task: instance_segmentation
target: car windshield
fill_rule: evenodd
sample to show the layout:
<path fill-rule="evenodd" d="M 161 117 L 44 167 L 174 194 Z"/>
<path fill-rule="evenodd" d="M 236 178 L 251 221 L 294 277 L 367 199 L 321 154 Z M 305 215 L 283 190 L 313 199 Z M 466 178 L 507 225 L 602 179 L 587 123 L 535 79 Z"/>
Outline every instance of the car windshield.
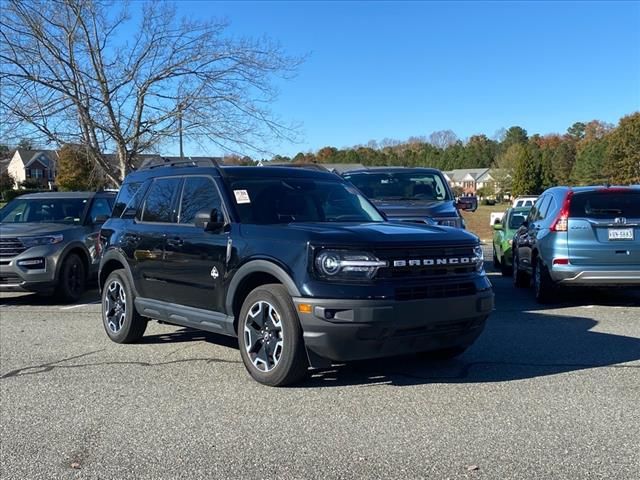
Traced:
<path fill-rule="evenodd" d="M 636 190 L 621 191 L 619 190 L 603 190 L 601 191 L 593 191 L 581 193 L 576 193 L 573 197 L 570 204 L 570 216 L 575 217 L 584 217 L 606 219 L 611 219 L 617 217 L 621 217 L 637 219 L 640 218 L 640 191 Z"/>
<path fill-rule="evenodd" d="M 56 223 L 79 224 L 84 210 L 86 206 L 87 200 L 82 198 L 26 199 L 17 198 L 6 205 L 0 212 L 0 223 Z"/>
<path fill-rule="evenodd" d="M 518 229 L 522 224 L 527 217 L 528 213 L 527 211 L 524 211 L 520 212 L 512 212 L 510 215 L 508 225 L 510 229 Z"/>
<path fill-rule="evenodd" d="M 344 174 L 344 178 L 349 181 L 370 199 L 381 200 L 404 200 L 427 201 L 438 201 L 451 200 L 450 194 L 442 177 L 438 173 L 406 172 L 369 172 L 361 173 Z"/>
<path fill-rule="evenodd" d="M 254 224 L 274 224 L 298 222 L 380 222 L 384 220 L 378 211 L 352 186 L 338 181 L 294 178 L 286 179 L 257 178 L 243 179 L 236 178 L 230 181 L 237 210 L 243 223 Z"/>

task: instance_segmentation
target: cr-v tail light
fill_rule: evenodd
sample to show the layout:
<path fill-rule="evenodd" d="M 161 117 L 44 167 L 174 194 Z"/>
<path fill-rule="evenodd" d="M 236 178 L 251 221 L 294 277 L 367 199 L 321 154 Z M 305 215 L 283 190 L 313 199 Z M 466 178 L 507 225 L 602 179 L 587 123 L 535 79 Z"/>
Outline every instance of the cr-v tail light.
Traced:
<path fill-rule="evenodd" d="M 553 222 L 550 227 L 550 231 L 557 232 L 564 232 L 568 231 L 568 225 L 569 211 L 571 200 L 573 195 L 573 191 L 569 191 L 563 201 L 563 203 L 558 215 Z"/>

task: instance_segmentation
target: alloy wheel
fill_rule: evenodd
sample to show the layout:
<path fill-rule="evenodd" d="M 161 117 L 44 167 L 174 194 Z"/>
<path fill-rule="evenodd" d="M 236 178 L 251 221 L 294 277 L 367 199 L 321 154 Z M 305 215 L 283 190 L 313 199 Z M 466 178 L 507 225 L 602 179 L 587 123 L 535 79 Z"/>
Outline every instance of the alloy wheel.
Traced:
<path fill-rule="evenodd" d="M 118 333 L 122 328 L 126 319 L 126 293 L 122 284 L 118 280 L 114 280 L 108 285 L 104 302 L 104 314 L 109 330 L 114 333 Z"/>
<path fill-rule="evenodd" d="M 274 369 L 278 364 L 282 357 L 283 349 L 283 329 L 280 315 L 273 305 L 265 301 L 258 301 L 251 306 L 244 320 L 244 343 L 247 354 L 254 367 L 263 372 L 268 372 Z"/>

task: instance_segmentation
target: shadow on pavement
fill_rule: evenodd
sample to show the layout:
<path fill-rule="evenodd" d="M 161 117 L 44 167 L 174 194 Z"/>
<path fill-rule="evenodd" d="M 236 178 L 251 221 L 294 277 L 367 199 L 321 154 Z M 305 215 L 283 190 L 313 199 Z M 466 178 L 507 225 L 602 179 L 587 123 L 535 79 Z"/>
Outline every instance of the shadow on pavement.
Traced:
<path fill-rule="evenodd" d="M 59 301 L 54 295 L 46 295 L 34 293 L 4 294 L 0 299 L 0 306 L 7 308 L 11 306 L 69 306 L 100 302 L 100 295 L 98 290 L 94 288 L 84 293 L 78 302 L 72 303 L 67 303 Z"/>
<path fill-rule="evenodd" d="M 590 331 L 598 322 L 585 317 L 551 315 L 528 311 L 508 319 L 490 319 L 486 329 L 476 344 L 457 359 L 445 361 L 425 361 L 413 356 L 357 362 L 315 372 L 304 387 L 351 385 L 388 384 L 400 386 L 430 383 L 456 383 L 501 382 L 539 377 L 593 368 L 606 367 L 640 370 L 640 365 L 619 365 L 623 363 L 640 360 L 640 338 Z"/>
<path fill-rule="evenodd" d="M 168 344 L 204 341 L 218 345 L 238 349 L 238 341 L 236 338 L 184 327 L 175 327 L 179 329 L 169 333 L 143 336 L 136 344 Z"/>

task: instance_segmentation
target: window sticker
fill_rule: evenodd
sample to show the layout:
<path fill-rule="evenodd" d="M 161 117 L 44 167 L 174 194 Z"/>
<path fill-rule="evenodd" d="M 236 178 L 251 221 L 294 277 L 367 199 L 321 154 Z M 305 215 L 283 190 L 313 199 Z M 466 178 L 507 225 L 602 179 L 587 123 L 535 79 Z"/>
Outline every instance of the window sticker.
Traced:
<path fill-rule="evenodd" d="M 247 190 L 234 190 L 234 193 L 237 204 L 247 204 L 251 203 Z"/>

